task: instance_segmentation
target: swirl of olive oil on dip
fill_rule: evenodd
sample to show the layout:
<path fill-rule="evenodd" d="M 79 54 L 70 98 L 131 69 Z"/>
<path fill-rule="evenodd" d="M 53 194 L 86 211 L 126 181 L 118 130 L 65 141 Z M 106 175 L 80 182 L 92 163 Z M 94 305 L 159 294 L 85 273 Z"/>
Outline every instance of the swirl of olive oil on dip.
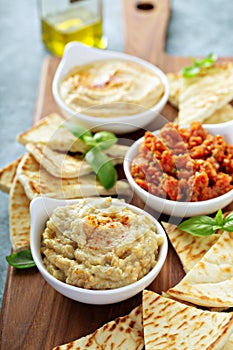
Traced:
<path fill-rule="evenodd" d="M 93 62 L 89 64 L 77 67 L 70 71 L 66 77 L 60 82 L 59 89 L 60 96 L 66 105 L 74 111 L 97 117 L 117 117 L 139 113 L 154 106 L 162 97 L 164 93 L 164 86 L 159 76 L 149 69 L 144 67 L 138 63 L 121 59 L 113 59 L 109 60 L 102 60 Z"/>
<path fill-rule="evenodd" d="M 43 258 L 43 262 L 48 272 L 56 278 L 68 284 L 88 289 L 109 289 L 121 287 L 132 283 L 138 280 L 148 273 L 157 264 L 159 247 L 162 243 L 162 237 L 157 234 L 157 230 L 153 219 L 144 214 L 138 214 L 125 205 L 117 205 L 118 200 L 110 197 L 96 200 L 86 199 L 80 199 L 76 204 L 55 209 L 47 223 L 46 228 L 42 235 L 41 251 Z"/>

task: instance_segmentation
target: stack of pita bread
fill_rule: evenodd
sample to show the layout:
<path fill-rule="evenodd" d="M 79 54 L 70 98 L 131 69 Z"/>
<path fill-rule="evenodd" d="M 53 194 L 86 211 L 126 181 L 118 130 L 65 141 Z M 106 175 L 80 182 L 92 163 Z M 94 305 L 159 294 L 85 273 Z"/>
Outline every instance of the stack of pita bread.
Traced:
<path fill-rule="evenodd" d="M 201 237 L 193 236 L 183 231 L 171 224 L 162 223 L 172 244 L 178 255 L 186 273 L 185 277 L 175 286 L 169 289 L 166 293 L 171 297 L 200 306 L 218 310 L 232 308 L 233 306 L 233 233 L 229 232 L 218 233 L 211 236 L 207 236 Z"/>
<path fill-rule="evenodd" d="M 167 77 L 169 81 L 170 91 L 169 102 L 178 109 L 178 116 L 177 121 L 179 124 L 188 125 L 194 120 L 206 124 L 212 124 L 225 122 L 233 120 L 233 107 L 230 103 L 233 99 L 233 62 L 224 62 L 226 63 L 217 64 L 212 67 L 207 69 L 203 69 L 199 75 L 194 77 L 184 78 L 181 72 L 175 73 L 168 73 Z"/>
<path fill-rule="evenodd" d="M 225 312 L 215 312 L 196 308 L 160 295 L 154 292 L 144 289 L 142 297 L 142 304 L 131 311 L 129 315 L 117 318 L 116 320 L 109 322 L 98 329 L 95 332 L 66 344 L 54 347 L 53 350 L 69 350 L 74 349 L 78 350 L 91 349 L 108 349 L 135 350 L 145 348 L 145 350 L 155 350 L 159 349 L 164 350 L 205 350 L 209 349 L 216 350 L 228 350 L 232 349 L 233 343 L 231 336 L 233 332 L 233 314 Z"/>
<path fill-rule="evenodd" d="M 86 145 L 81 141 L 72 135 L 66 128 L 62 127 L 64 119 L 56 114 L 51 114 L 43 119 L 36 125 L 25 132 L 19 134 L 17 138 L 18 142 L 24 145 L 26 149 L 26 153 L 21 157 L 0 170 L 0 190 L 10 194 L 9 209 L 10 231 L 10 237 L 13 250 L 17 251 L 28 249 L 30 245 L 29 239 L 30 227 L 30 216 L 29 211 L 30 201 L 37 196 L 46 196 L 56 198 L 65 199 L 104 195 L 128 195 L 131 189 L 126 181 L 118 181 L 110 190 L 106 190 L 97 179 L 90 166 L 83 160 L 81 160 L 79 155 L 86 150 Z M 112 160 L 114 164 L 122 163 L 128 147 L 117 144 L 105 151 Z"/>

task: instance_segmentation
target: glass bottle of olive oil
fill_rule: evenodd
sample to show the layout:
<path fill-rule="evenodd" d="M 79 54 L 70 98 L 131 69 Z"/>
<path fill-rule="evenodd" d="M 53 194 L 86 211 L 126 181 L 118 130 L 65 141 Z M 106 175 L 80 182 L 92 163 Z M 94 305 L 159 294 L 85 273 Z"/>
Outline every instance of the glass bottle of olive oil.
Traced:
<path fill-rule="evenodd" d="M 47 49 L 57 56 L 61 57 L 63 54 L 65 45 L 69 42 L 73 41 L 77 41 L 93 47 L 104 48 L 107 46 L 107 41 L 104 36 L 103 29 L 102 0 L 40 0 L 39 5 L 41 23 L 42 39 Z"/>

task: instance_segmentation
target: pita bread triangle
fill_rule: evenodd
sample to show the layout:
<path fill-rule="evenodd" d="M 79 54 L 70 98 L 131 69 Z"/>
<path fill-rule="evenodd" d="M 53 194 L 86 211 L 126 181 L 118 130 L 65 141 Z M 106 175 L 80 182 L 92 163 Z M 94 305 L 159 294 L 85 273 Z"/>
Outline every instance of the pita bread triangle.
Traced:
<path fill-rule="evenodd" d="M 129 315 L 121 317 L 107 323 L 101 327 L 91 334 L 69 343 L 59 346 L 53 348 L 53 350 L 69 350 L 76 349 L 74 350 L 95 349 L 109 349 L 116 350 L 114 349 L 129 350 L 139 350 L 143 348 L 144 344 L 142 324 L 142 315 L 141 306 L 134 308 Z"/>
<path fill-rule="evenodd" d="M 163 227 L 164 227 L 167 234 L 172 245 L 180 259 L 181 262 L 186 273 L 193 268 L 196 263 L 199 262 L 204 255 L 212 246 L 216 242 L 220 236 L 220 234 L 215 234 L 213 235 L 200 237 L 192 235 L 179 229 L 176 225 L 164 222 L 162 222 Z"/>
<path fill-rule="evenodd" d="M 56 177 L 69 178 L 76 178 L 79 176 L 90 174 L 93 170 L 89 164 L 83 159 L 77 156 L 69 154 L 66 152 L 59 152 L 50 148 L 49 145 L 47 146 L 41 143 L 27 143 L 26 146 L 27 151 L 33 155 L 37 162 L 41 165 L 51 174 Z M 105 152 L 113 161 L 114 165 L 122 163 L 125 155 L 128 149 L 128 146 L 118 145 L 114 145 Z"/>
<path fill-rule="evenodd" d="M 199 99 L 199 105 L 198 100 L 195 95 L 199 88 L 199 83 L 201 86 L 201 82 L 207 80 L 206 75 L 208 78 L 208 71 L 212 80 L 212 84 L 218 84 L 218 81 L 227 69 L 228 64 L 224 63 L 215 66 L 215 68 L 208 70 L 206 74 L 192 78 L 184 78 L 181 72 L 175 73 L 168 73 L 167 76 L 169 83 L 170 89 L 169 102 L 174 106 L 180 110 L 179 115 L 179 123 L 187 124 L 190 121 L 185 118 L 186 117 L 182 118 L 181 114 L 183 114 L 182 109 L 183 105 L 187 104 L 187 110 L 189 107 L 189 98 L 194 100 L 192 108 L 194 113 L 200 108 L 201 110 L 201 101 L 206 99 L 207 103 L 209 99 L 214 101 L 218 99 L 215 97 L 216 92 L 213 92 L 212 98 L 210 93 L 209 95 L 209 90 L 208 85 L 204 90 L 202 96 L 198 97 Z M 210 102 L 210 106 L 206 106 L 206 112 L 208 116 L 202 117 L 201 113 L 201 119 L 196 116 L 196 120 L 202 121 L 204 124 L 221 123 L 229 121 L 233 119 L 233 106 L 228 103 L 220 103 L 221 107 L 217 105 L 211 113 L 209 113 L 208 108 L 212 108 L 213 104 Z M 229 87 L 228 86 L 229 91 L 228 102 L 232 100 L 233 96 Z M 185 93 L 186 89 L 188 90 L 194 89 L 193 96 L 189 96 L 189 92 Z M 232 68 L 230 62 L 229 66 L 229 70 L 231 73 Z M 202 102 L 203 110 L 204 113 L 204 102 Z M 216 81 L 214 81 L 214 77 L 216 74 Z M 219 101 L 221 101 L 221 97 L 219 95 Z M 194 106 L 196 102 L 197 106 Z"/>
<path fill-rule="evenodd" d="M 10 163 L 4 167 L 0 170 L 0 190 L 4 192 L 9 193 L 15 176 L 18 164 L 19 164 L 22 158 L 23 157 L 19 157 L 18 159 Z"/>
<path fill-rule="evenodd" d="M 170 296 L 176 299 L 186 301 L 196 305 L 208 307 L 227 308 L 233 307 L 233 233 L 229 232 L 223 232 L 220 237 L 212 247 L 207 252 L 202 258 L 187 274 L 176 286 L 167 290 L 166 293 Z"/>
<path fill-rule="evenodd" d="M 9 210 L 10 234 L 10 238 L 12 247 L 14 251 L 18 251 L 30 248 L 30 217 L 29 208 L 30 202 L 26 195 L 23 187 L 17 178 L 15 177 L 10 191 Z"/>
<path fill-rule="evenodd" d="M 194 307 L 186 305 L 168 298 L 165 298 L 152 291 L 143 290 L 143 322 L 144 334 L 145 350 L 166 350 L 170 349 L 175 350 L 192 350 L 208 349 L 214 350 L 221 349 L 226 345 L 233 330 L 233 313 L 214 312 L 198 309 Z"/>
<path fill-rule="evenodd" d="M 227 343 L 223 348 L 223 350 L 232 350 L 233 348 L 233 333 L 230 337 L 229 341 Z"/>
<path fill-rule="evenodd" d="M 89 174 L 78 178 L 70 179 L 59 178 L 53 176 L 49 173 L 35 160 L 33 156 L 29 154 L 25 154 L 20 163 L 17 169 L 17 176 L 24 188 L 27 197 L 31 200 L 36 197 L 42 195 L 54 198 L 66 199 L 73 198 L 87 197 L 103 195 L 114 195 L 116 194 L 129 195 L 131 191 L 128 183 L 124 181 L 117 181 L 115 185 L 111 189 L 107 190 L 103 187 L 97 179 L 95 174 Z"/>
<path fill-rule="evenodd" d="M 202 122 L 213 114 L 217 110 L 221 108 L 233 99 L 233 62 L 219 64 L 213 67 L 208 70 L 208 73 L 203 76 L 183 80 L 184 84 L 179 95 L 179 111 L 178 116 L 179 124 L 189 124 L 194 120 Z"/>
<path fill-rule="evenodd" d="M 204 121 L 205 124 L 212 124 L 228 122 L 233 120 L 233 107 L 231 104 L 227 104 L 221 108 L 216 110 L 213 114 L 206 118 Z"/>
<path fill-rule="evenodd" d="M 168 79 L 170 89 L 169 96 L 169 101 L 174 107 L 179 108 L 179 97 L 183 84 L 183 80 L 184 78 L 180 72 L 176 73 L 167 73 L 167 75 L 166 75 Z"/>
<path fill-rule="evenodd" d="M 78 139 L 74 136 L 65 128 L 61 127 L 65 120 L 62 117 L 55 113 L 52 113 L 42 119 L 35 125 L 26 131 L 22 133 L 17 136 L 17 141 L 22 144 L 25 145 L 29 143 L 36 143 L 49 144 L 49 148 L 60 151 L 83 152 L 86 150 L 86 145 L 82 141 Z"/>

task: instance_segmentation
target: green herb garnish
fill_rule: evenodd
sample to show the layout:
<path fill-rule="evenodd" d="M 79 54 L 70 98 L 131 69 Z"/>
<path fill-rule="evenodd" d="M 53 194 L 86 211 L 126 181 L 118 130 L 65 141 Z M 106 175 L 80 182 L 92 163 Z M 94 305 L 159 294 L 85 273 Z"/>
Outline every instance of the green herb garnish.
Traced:
<path fill-rule="evenodd" d="M 201 70 L 201 68 L 208 68 L 212 67 L 217 59 L 217 56 L 215 55 L 216 54 L 210 53 L 207 57 L 199 60 L 192 58 L 193 64 L 184 68 L 182 71 L 183 76 L 187 78 L 192 77 L 193 77 L 199 74 Z"/>
<path fill-rule="evenodd" d="M 83 141 L 87 146 L 87 150 L 84 156 L 84 158 L 91 167 L 96 174 L 98 178 L 101 183 L 106 189 L 110 189 L 115 183 L 117 179 L 117 173 L 113 163 L 111 159 L 102 151 L 107 149 L 114 145 L 117 141 L 117 137 L 113 133 L 106 131 L 100 131 L 93 135 L 90 131 L 81 126 L 67 120 L 63 125 L 76 137 Z"/>
<path fill-rule="evenodd" d="M 214 234 L 218 230 L 224 231 L 233 232 L 233 212 L 228 215 L 223 219 L 222 213 L 222 209 L 219 209 L 216 215 L 215 219 L 208 216 L 196 216 L 186 220 L 179 224 L 178 227 L 182 230 L 191 234 L 195 236 L 208 236 Z"/>
<path fill-rule="evenodd" d="M 9 264 L 10 265 L 16 268 L 22 269 L 29 268 L 36 266 L 36 265 L 32 257 L 32 255 L 30 250 L 23 250 L 25 251 L 16 252 L 8 256 L 6 256 L 6 259 Z"/>

